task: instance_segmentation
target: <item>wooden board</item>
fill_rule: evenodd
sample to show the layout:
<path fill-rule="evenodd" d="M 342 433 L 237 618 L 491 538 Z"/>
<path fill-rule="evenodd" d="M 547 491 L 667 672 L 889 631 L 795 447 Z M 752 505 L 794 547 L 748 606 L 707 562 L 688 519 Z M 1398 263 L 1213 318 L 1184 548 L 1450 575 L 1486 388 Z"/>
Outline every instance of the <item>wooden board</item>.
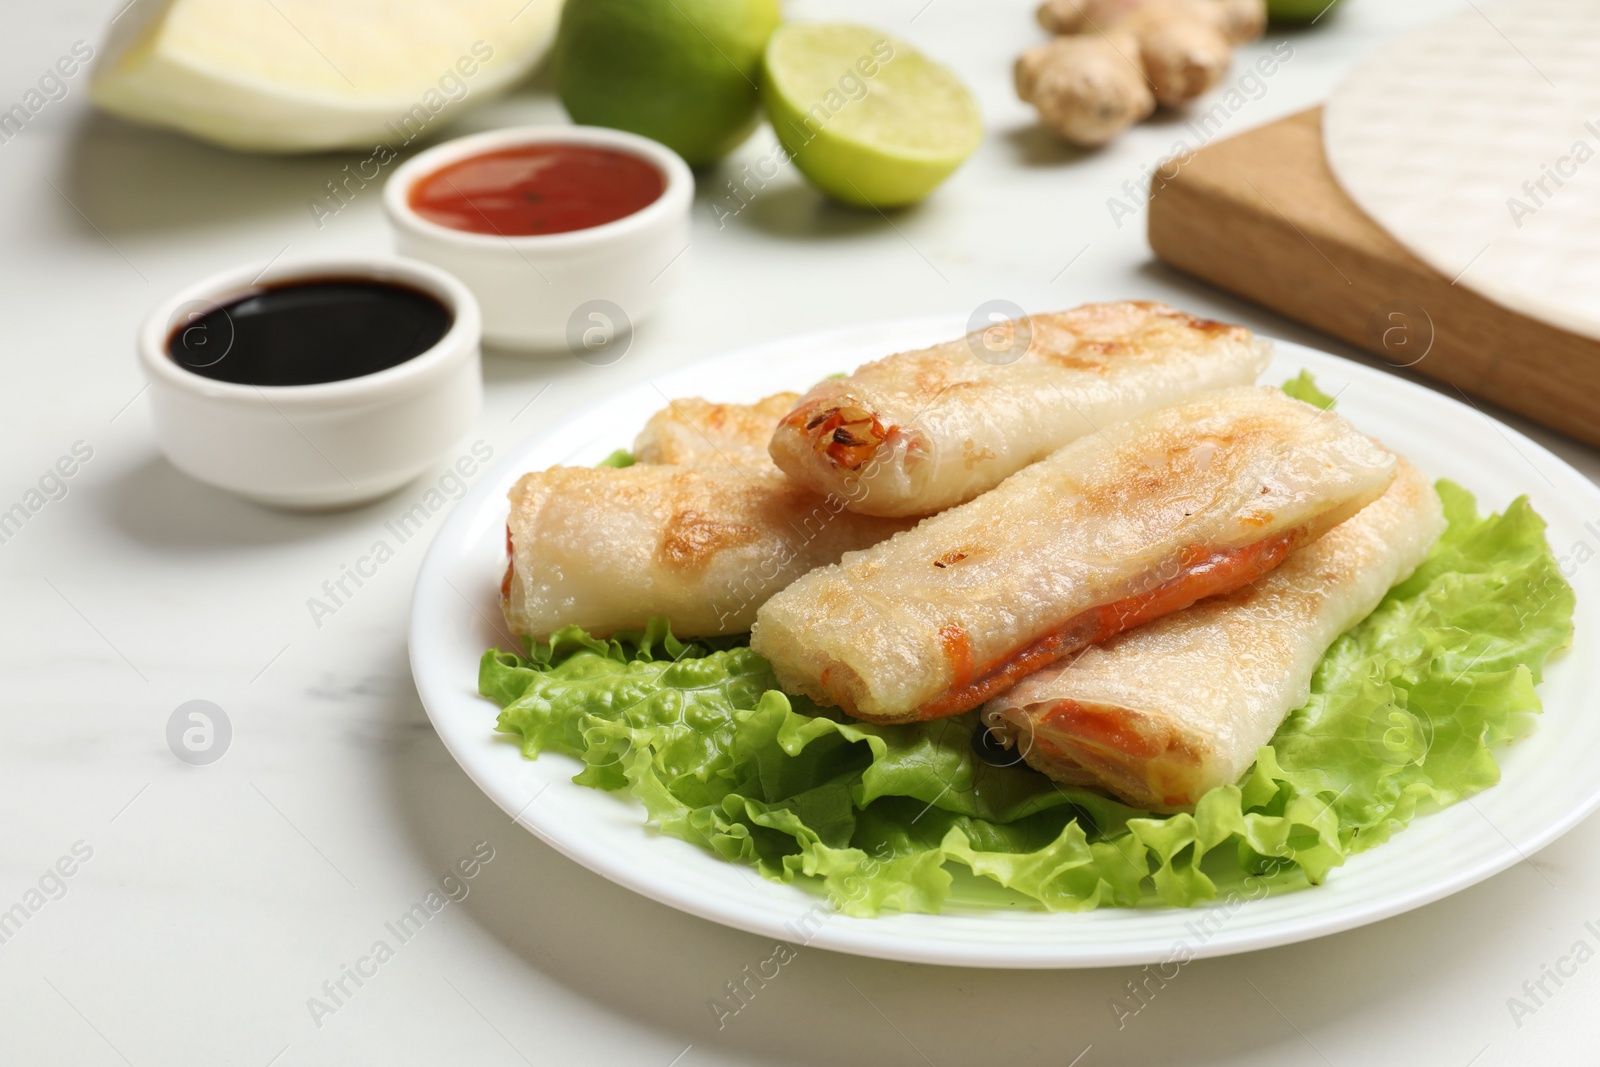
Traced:
<path fill-rule="evenodd" d="M 1158 258 L 1190 274 L 1368 350 L 1396 366 L 1406 366 L 1592 444 L 1600 445 L 1600 343 L 1518 314 L 1459 286 L 1413 256 L 1363 213 L 1337 185 L 1323 154 L 1320 107 L 1202 148 L 1173 173 L 1168 169 L 1154 177 L 1148 222 L 1150 242 Z"/>

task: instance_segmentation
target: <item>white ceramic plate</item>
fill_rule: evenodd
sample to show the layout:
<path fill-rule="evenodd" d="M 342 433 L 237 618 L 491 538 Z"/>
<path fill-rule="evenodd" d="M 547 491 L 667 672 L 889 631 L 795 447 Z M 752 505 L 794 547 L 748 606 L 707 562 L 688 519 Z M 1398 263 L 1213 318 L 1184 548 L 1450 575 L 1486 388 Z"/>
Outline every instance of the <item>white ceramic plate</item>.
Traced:
<path fill-rule="evenodd" d="M 438 733 L 467 773 L 500 807 L 549 844 L 592 870 L 636 892 L 704 918 L 785 941 L 882 958 L 955 965 L 1030 968 L 1124 965 L 1169 960 L 1180 943 L 1196 956 L 1221 955 L 1289 943 L 1356 927 L 1429 903 L 1508 868 L 1567 831 L 1600 803 L 1600 719 L 1592 705 L 1600 684 L 1600 661 L 1581 644 L 1600 631 L 1600 563 L 1575 564 L 1580 648 L 1555 660 L 1541 689 L 1546 711 L 1534 734 L 1501 752 L 1504 781 L 1470 801 L 1419 819 L 1395 841 L 1353 858 L 1315 889 L 1212 907 L 1203 942 L 1189 928 L 1201 909 L 1106 909 L 1086 914 L 1055 914 L 1019 909 L 855 919 L 833 913 L 813 892 L 776 883 L 646 827 L 643 808 L 631 799 L 575 785 L 576 761 L 552 754 L 524 761 L 516 744 L 492 731 L 498 709 L 475 693 L 477 663 L 485 647 L 509 643 L 498 626 L 507 490 L 521 473 L 555 464 L 592 464 L 624 446 L 667 396 L 749 401 L 782 389 L 798 389 L 867 360 L 962 334 L 960 320 L 919 320 L 859 327 L 755 347 L 692 366 L 629 390 L 515 449 L 480 480 L 442 527 L 422 566 L 412 608 L 411 658 L 416 684 Z M 1278 383 L 1308 367 L 1350 420 L 1408 456 L 1432 477 L 1447 476 L 1476 492 L 1481 506 L 1498 510 L 1524 492 L 1550 523 L 1550 543 L 1565 557 L 1580 540 L 1600 552 L 1600 489 L 1539 445 L 1461 403 L 1383 373 L 1292 344 L 1282 343 L 1264 381 Z"/>

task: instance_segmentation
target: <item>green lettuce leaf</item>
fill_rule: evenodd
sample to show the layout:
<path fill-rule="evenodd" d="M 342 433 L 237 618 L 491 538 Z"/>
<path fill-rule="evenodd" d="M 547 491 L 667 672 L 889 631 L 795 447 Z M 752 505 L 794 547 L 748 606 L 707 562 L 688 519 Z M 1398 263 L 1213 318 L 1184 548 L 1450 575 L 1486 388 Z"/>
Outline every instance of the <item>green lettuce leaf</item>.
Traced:
<path fill-rule="evenodd" d="M 1285 382 L 1281 388 L 1284 393 L 1291 397 L 1302 401 L 1324 410 L 1332 409 L 1335 405 L 1335 398 L 1324 393 L 1316 384 L 1313 375 L 1308 371 L 1303 369 L 1296 377 Z"/>
<path fill-rule="evenodd" d="M 1061 787 L 1024 766 L 992 767 L 971 746 L 975 717 L 884 728 L 855 722 L 779 691 L 768 664 L 739 640 L 680 642 L 661 619 L 641 632 L 602 641 L 572 626 L 519 654 L 490 649 L 480 663 L 480 691 L 502 707 L 497 729 L 518 737 L 526 757 L 554 750 L 583 762 L 576 782 L 637 797 L 654 827 L 781 881 L 812 880 L 848 915 L 1026 904 L 1060 911 L 1150 904 L 1193 905 L 1252 878 L 1278 891 L 1317 883 L 1354 852 L 1382 843 L 1426 808 L 1450 804 L 1494 784 L 1500 774 L 1491 749 L 1526 732 L 1541 706 L 1534 688 L 1551 653 L 1569 643 L 1574 600 L 1544 537 L 1544 523 L 1522 498 L 1500 515 L 1482 519 L 1464 488 L 1440 482 L 1449 528 L 1421 568 L 1327 651 L 1307 704 L 1290 715 L 1241 782 L 1208 792 L 1193 814 L 1154 815 L 1090 791 Z"/>

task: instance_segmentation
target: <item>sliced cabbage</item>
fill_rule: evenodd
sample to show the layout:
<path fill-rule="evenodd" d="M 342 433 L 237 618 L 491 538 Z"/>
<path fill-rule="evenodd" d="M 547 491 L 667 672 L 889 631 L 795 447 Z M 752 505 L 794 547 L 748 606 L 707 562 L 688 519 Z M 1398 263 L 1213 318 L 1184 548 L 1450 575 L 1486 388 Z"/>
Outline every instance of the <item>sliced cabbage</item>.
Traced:
<path fill-rule="evenodd" d="M 562 0 L 452 0 L 448 3 L 407 0 L 139 0 L 114 19 L 90 92 L 101 109 L 138 122 L 177 129 L 195 137 L 237 149 L 274 152 L 373 147 L 381 142 L 394 149 L 424 132 L 435 132 L 472 102 L 503 90 L 526 74 L 548 51 Z"/>

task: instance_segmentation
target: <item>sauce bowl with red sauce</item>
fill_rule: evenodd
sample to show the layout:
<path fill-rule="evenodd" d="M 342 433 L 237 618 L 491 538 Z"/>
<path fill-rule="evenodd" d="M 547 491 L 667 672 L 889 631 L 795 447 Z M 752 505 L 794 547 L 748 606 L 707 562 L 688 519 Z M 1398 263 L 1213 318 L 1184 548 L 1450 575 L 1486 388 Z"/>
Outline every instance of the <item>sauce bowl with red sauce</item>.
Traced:
<path fill-rule="evenodd" d="M 686 163 L 663 144 L 623 131 L 578 125 L 502 129 L 455 139 L 418 154 L 395 171 L 384 189 L 384 203 L 401 254 L 429 262 L 459 277 L 475 295 L 482 311 L 484 340 L 493 345 L 525 349 L 565 349 L 570 343 L 572 321 L 596 300 L 622 308 L 628 329 L 655 311 L 680 276 L 687 258 L 694 179 Z"/>

